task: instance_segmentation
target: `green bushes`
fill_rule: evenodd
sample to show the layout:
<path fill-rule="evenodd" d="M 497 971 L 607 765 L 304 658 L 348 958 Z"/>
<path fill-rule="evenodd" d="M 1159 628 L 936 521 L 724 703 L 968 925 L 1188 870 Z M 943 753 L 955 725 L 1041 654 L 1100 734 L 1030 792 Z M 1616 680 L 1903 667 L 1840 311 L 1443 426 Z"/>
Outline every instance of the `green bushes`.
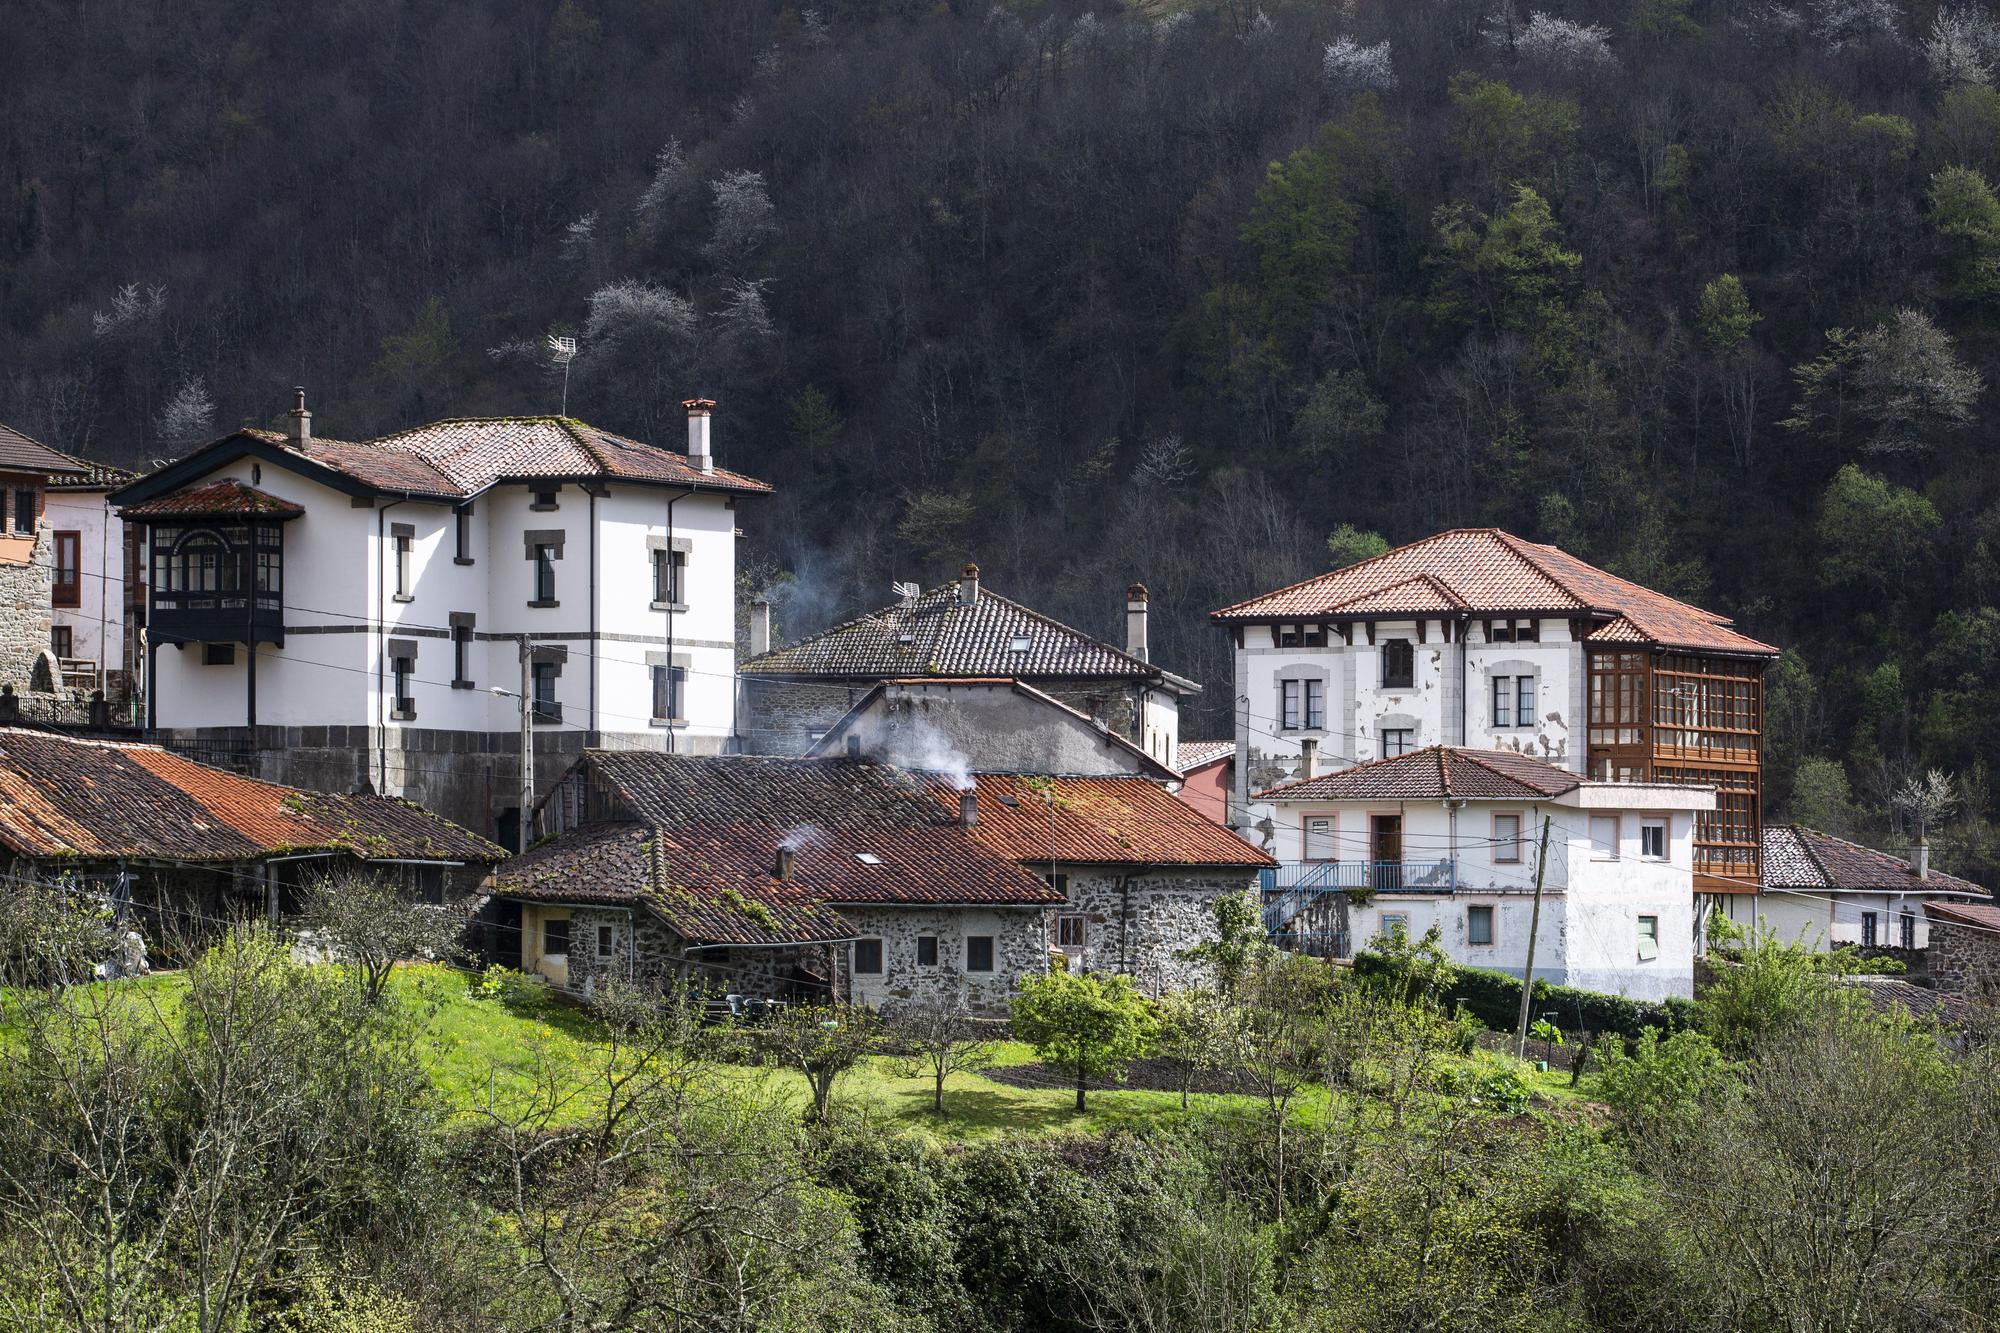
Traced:
<path fill-rule="evenodd" d="M 1635 1040 L 1648 1027 L 1676 1031 L 1693 1025 L 1693 1002 L 1677 998 L 1658 1004 L 1536 980 L 1531 1014 L 1554 1013 L 1554 1021 L 1564 1029 L 1615 1034 Z M 1492 1029 L 1514 1031 L 1519 1020 L 1522 981 L 1497 971 L 1452 965 L 1441 978 L 1438 998 L 1449 1007 L 1462 1006 Z M 1355 955 L 1354 975 L 1375 987 L 1402 991 L 1407 985 L 1407 969 L 1398 958 L 1363 950 Z"/>

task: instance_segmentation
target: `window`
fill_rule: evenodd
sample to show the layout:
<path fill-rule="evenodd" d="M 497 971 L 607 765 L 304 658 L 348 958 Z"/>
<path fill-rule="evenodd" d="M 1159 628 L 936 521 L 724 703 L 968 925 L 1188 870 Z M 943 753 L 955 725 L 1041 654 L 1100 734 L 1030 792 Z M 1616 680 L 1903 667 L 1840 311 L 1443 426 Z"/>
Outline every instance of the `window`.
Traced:
<path fill-rule="evenodd" d="M 471 549 L 472 543 L 472 525 L 473 507 L 469 503 L 454 507 L 454 564 L 469 565 L 474 563 Z"/>
<path fill-rule="evenodd" d="M 659 606 L 685 604 L 684 578 L 687 562 L 687 552 L 657 549 L 652 552 L 652 602 Z"/>
<path fill-rule="evenodd" d="M 452 627 L 453 655 L 453 682 L 455 686 L 470 687 L 473 683 L 470 670 L 470 658 L 473 639 L 473 628 L 469 625 L 459 624 Z"/>
<path fill-rule="evenodd" d="M 1878 913 L 1871 911 L 1866 911 L 1861 914 L 1862 936 L 1862 945 L 1870 947 L 1877 945 L 1878 941 Z"/>
<path fill-rule="evenodd" d="M 1281 695 L 1283 710 L 1282 728 L 1292 730 L 1304 729 L 1315 730 L 1323 729 L 1325 724 L 1325 681 L 1316 679 L 1298 680 L 1281 680 Z"/>
<path fill-rule="evenodd" d="M 1899 920 L 1899 929 L 1900 947 L 1906 950 L 1912 950 L 1916 947 L 1915 942 L 1915 929 L 1916 919 L 1913 912 L 1905 910 L 1900 913 Z"/>
<path fill-rule="evenodd" d="M 994 937 L 989 935 L 975 935 L 966 937 L 966 972 L 991 972 L 995 971 L 994 958 Z"/>
<path fill-rule="evenodd" d="M 687 669 L 680 666 L 656 665 L 650 668 L 652 688 L 652 718 L 657 721 L 680 720 L 682 716 L 682 703 Z"/>
<path fill-rule="evenodd" d="M 614 953 L 614 928 L 609 925 L 601 925 L 597 927 L 596 946 L 596 955 L 599 960 L 608 960 L 612 958 Z"/>
<path fill-rule="evenodd" d="M 1517 621 L 1510 620 L 1493 625 L 1489 642 L 1539 642 L 1539 622 L 1535 620 Z"/>
<path fill-rule="evenodd" d="M 1086 917 L 1079 915 L 1063 915 L 1058 918 L 1058 946 L 1064 948 L 1082 948 L 1085 943 Z"/>
<path fill-rule="evenodd" d="M 1391 639 L 1383 644 L 1381 652 L 1382 676 L 1381 684 L 1384 689 L 1407 689 L 1413 687 L 1414 673 L 1414 648 L 1410 641 L 1402 639 Z"/>
<path fill-rule="evenodd" d="M 569 951 L 571 923 L 568 918 L 560 919 L 545 919 L 542 925 L 543 944 L 542 951 L 544 956 L 551 959 L 566 958 Z"/>
<path fill-rule="evenodd" d="M 1591 815 L 1589 822 L 1589 830 L 1594 860 L 1617 859 L 1619 855 L 1620 821 L 1617 815 Z"/>
<path fill-rule="evenodd" d="M 1288 679 L 1280 681 L 1281 699 L 1281 728 L 1287 730 L 1297 730 L 1301 727 L 1303 682 Z"/>
<path fill-rule="evenodd" d="M 73 643 L 73 634 L 71 626 L 57 625 L 51 628 L 51 651 L 60 661 L 74 658 Z"/>
<path fill-rule="evenodd" d="M 556 547 L 551 544 L 540 544 L 535 547 L 534 580 L 534 603 L 538 605 L 553 605 L 556 601 L 556 578 L 555 571 Z"/>
<path fill-rule="evenodd" d="M 1015 634 L 1010 637 L 1008 648 L 1010 653 L 1021 654 L 1029 652 L 1032 647 L 1032 638 L 1025 634 Z M 913 635 L 909 641 L 914 641 Z"/>
<path fill-rule="evenodd" d="M 1380 919 L 1379 937 L 1386 939 L 1394 938 L 1399 935 L 1407 938 L 1409 931 L 1409 915 L 1405 913 L 1383 913 Z"/>
<path fill-rule="evenodd" d="M 917 939 L 917 966 L 922 967 L 934 967 L 938 965 L 938 938 L 934 935 L 920 935 Z"/>
<path fill-rule="evenodd" d="M 1494 908 L 1490 905 L 1472 905 L 1467 907 L 1466 924 L 1468 946 L 1491 946 L 1494 942 Z"/>
<path fill-rule="evenodd" d="M 392 710 L 395 717 L 400 720 L 406 720 L 415 716 L 414 702 L 411 691 L 411 680 L 415 663 L 410 657 L 398 656 L 391 659 L 393 684 Z"/>
<path fill-rule="evenodd" d="M 18 534 L 29 535 L 36 531 L 36 521 L 39 505 L 38 493 L 33 489 L 16 489 L 14 493 L 13 531 Z"/>
<path fill-rule="evenodd" d="M 1536 706 L 1536 677 L 1532 675 L 1496 676 L 1491 678 L 1492 703 L 1492 724 L 1493 728 L 1531 727 L 1535 724 Z"/>
<path fill-rule="evenodd" d="M 1067 873 L 1056 873 L 1042 875 L 1046 883 L 1057 892 L 1067 897 L 1069 893 L 1069 877 Z"/>
<path fill-rule="evenodd" d="M 556 510 L 559 506 L 557 498 L 559 487 L 552 486 L 537 486 L 531 491 L 532 498 L 530 509 L 538 511 Z"/>
<path fill-rule="evenodd" d="M 393 538 L 395 573 L 395 597 L 408 601 L 411 597 L 411 558 L 413 537 L 408 535 L 398 535 Z"/>
<path fill-rule="evenodd" d="M 1414 730 L 1409 728 L 1391 728 L 1381 731 L 1383 757 L 1393 757 L 1407 753 L 1414 748 Z"/>
<path fill-rule="evenodd" d="M 1326 643 L 1326 626 L 1319 624 L 1306 625 L 1283 625 L 1278 627 L 1276 634 L 1277 647 L 1324 647 Z"/>
<path fill-rule="evenodd" d="M 1338 860 L 1337 847 L 1337 818 L 1333 816 L 1310 816 L 1304 820 L 1304 860 L 1318 862 L 1330 862 Z"/>
<path fill-rule="evenodd" d="M 858 975 L 880 975 L 883 971 L 883 941 L 878 938 L 856 940 L 853 944 L 853 972 Z"/>
<path fill-rule="evenodd" d="M 550 721 L 560 721 L 560 708 L 556 700 L 556 685 L 558 664 L 552 661 L 537 661 L 532 664 L 532 698 L 534 715 L 537 720 Z"/>
<path fill-rule="evenodd" d="M 1657 959 L 1659 952 L 1659 918 L 1655 915 L 1640 915 L 1637 921 L 1637 940 L 1638 958 L 1643 961 Z"/>
<path fill-rule="evenodd" d="M 234 643 L 204 643 L 203 648 L 203 664 L 207 666 L 227 666 L 234 664 Z"/>
<path fill-rule="evenodd" d="M 1305 728 L 1317 730 L 1324 728 L 1325 694 L 1325 681 L 1308 679 L 1304 682 L 1305 690 Z"/>
<path fill-rule="evenodd" d="M 52 604 L 57 607 L 79 607 L 81 602 L 80 533 L 75 531 L 58 531 L 53 534 L 53 563 Z"/>
<path fill-rule="evenodd" d="M 1494 814 L 1493 821 L 1494 862 L 1500 864 L 1519 864 L 1522 859 L 1521 832 L 1522 816 L 1516 814 Z"/>
<path fill-rule="evenodd" d="M 1667 822 L 1664 817 L 1645 817 L 1640 822 L 1640 854 L 1643 859 L 1658 860 L 1667 860 L 1668 835 Z"/>

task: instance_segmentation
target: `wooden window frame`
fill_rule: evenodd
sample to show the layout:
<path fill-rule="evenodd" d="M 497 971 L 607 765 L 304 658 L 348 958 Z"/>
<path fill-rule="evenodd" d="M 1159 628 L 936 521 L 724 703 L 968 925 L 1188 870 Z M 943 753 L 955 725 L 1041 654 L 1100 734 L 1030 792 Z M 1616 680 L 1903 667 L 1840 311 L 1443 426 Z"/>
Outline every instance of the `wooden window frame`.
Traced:
<path fill-rule="evenodd" d="M 1490 834 L 1494 850 L 1493 863 L 1497 865 L 1520 865 L 1524 860 L 1524 833 L 1527 823 L 1525 813 L 1518 811 L 1493 811 L 1490 818 Z M 1498 821 L 1504 818 L 1512 819 L 1516 825 L 1511 839 L 1503 841 L 1498 829 Z M 1510 846 L 1512 850 L 1512 855 L 1502 856 L 1502 849 Z"/>
<path fill-rule="evenodd" d="M 992 974 L 998 971 L 997 937 L 989 934 L 965 936 L 964 944 L 965 970 L 968 974 L 975 973 Z M 986 961 L 984 966 L 975 966 L 973 959 L 973 950 L 975 943 L 983 943 L 986 951 Z"/>
<path fill-rule="evenodd" d="M 52 533 L 51 570 L 52 579 L 51 592 L 52 606 L 59 608 L 80 608 L 82 591 L 81 543 L 82 532 L 75 530 L 57 530 Z M 65 547 L 70 552 L 69 579 L 63 577 Z"/>

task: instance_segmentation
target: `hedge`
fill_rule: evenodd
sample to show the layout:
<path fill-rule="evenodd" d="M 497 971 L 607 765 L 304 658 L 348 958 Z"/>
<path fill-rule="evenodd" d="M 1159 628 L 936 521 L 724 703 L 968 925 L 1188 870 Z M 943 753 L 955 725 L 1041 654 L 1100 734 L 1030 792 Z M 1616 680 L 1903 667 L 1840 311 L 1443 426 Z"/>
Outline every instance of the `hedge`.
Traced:
<path fill-rule="evenodd" d="M 1614 1033 L 1633 1039 L 1649 1026 L 1670 1032 L 1693 1026 L 1692 1001 L 1676 997 L 1659 1004 L 1562 985 L 1552 985 L 1538 977 L 1530 1010 L 1531 1020 L 1552 1013 L 1554 1022 L 1567 1032 Z M 1518 1028 L 1522 981 L 1496 970 L 1456 966 L 1440 997 L 1448 1006 L 1461 1005 L 1493 1030 L 1512 1031 Z M 1401 982 L 1401 967 L 1378 953 L 1358 951 L 1353 964 L 1355 977 L 1368 981 Z"/>

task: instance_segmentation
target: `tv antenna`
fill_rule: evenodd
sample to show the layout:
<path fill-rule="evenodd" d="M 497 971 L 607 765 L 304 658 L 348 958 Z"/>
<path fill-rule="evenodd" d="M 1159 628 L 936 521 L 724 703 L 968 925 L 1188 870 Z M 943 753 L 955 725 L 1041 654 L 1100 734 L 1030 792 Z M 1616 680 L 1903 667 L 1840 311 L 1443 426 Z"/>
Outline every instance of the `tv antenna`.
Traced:
<path fill-rule="evenodd" d="M 570 366 L 577 354 L 578 346 L 576 338 L 549 334 L 545 337 L 551 362 L 562 367 L 563 375 L 561 402 L 561 415 L 567 417 L 567 390 Z"/>
<path fill-rule="evenodd" d="M 922 590 L 921 586 L 915 583 L 899 581 L 892 583 L 892 592 L 905 606 L 913 603 L 921 596 Z"/>

